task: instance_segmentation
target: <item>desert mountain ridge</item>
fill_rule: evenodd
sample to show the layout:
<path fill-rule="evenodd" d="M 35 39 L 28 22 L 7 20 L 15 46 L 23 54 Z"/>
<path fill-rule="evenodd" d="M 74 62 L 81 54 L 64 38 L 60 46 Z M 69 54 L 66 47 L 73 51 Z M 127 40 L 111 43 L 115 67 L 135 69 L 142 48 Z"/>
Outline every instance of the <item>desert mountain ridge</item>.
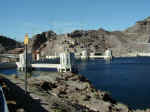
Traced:
<path fill-rule="evenodd" d="M 70 33 L 63 34 L 59 35 L 52 31 L 43 32 L 40 34 L 34 35 L 31 39 L 30 45 L 31 51 L 40 50 L 42 55 L 52 55 L 57 54 L 66 50 L 71 52 L 78 53 L 83 52 L 81 51 L 86 50 L 89 52 L 99 52 L 103 53 L 106 48 L 110 48 L 113 52 L 114 57 L 115 56 L 124 56 L 128 54 L 128 53 L 143 52 L 150 52 L 149 46 L 148 46 L 144 43 L 149 43 L 150 41 L 150 17 L 140 21 L 137 21 L 136 24 L 130 27 L 123 31 L 113 31 L 111 32 L 101 28 L 97 30 L 76 30 Z"/>
<path fill-rule="evenodd" d="M 84 50 L 86 50 L 90 53 L 91 52 L 97 52 L 102 53 L 104 52 L 106 48 L 110 48 L 113 52 L 114 57 L 115 56 L 125 56 L 129 54 L 129 53 L 142 52 L 150 52 L 150 47 L 146 44 L 150 42 L 150 17 L 147 17 L 146 19 L 138 21 L 132 26 L 122 31 L 108 31 L 104 29 L 101 28 L 97 30 L 76 30 L 70 33 L 62 34 L 57 34 L 53 31 L 51 30 L 37 34 L 30 38 L 29 46 L 28 46 L 30 51 L 34 52 L 38 49 L 41 53 L 41 55 L 53 55 L 58 54 L 67 50 L 68 51 L 76 53 L 80 53 Z M 8 38 L 4 36 L 0 36 L 0 52 L 3 52 L 11 49 L 16 48 L 16 45 L 20 45 L 22 44 L 12 39 Z"/>

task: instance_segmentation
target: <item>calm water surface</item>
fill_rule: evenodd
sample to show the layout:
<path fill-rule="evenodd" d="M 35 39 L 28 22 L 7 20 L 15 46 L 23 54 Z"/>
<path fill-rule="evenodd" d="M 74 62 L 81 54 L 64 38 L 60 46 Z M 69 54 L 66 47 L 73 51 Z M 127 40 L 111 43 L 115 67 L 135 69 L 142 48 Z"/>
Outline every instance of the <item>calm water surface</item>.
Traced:
<path fill-rule="evenodd" d="M 93 61 L 93 60 L 79 62 L 80 69 L 80 73 L 82 74 L 90 80 L 97 89 L 108 91 L 110 94 L 111 92 L 112 97 L 118 101 L 128 105 L 130 107 L 135 109 L 136 108 L 141 108 L 141 109 L 150 107 L 150 58 L 120 58 L 112 60 L 111 64 L 105 64 L 107 63 L 103 60 L 97 60 Z"/>
<path fill-rule="evenodd" d="M 140 109 L 146 108 L 150 108 L 150 58 L 116 58 L 118 59 L 113 59 L 111 63 L 109 64 L 105 64 L 107 63 L 103 60 L 95 59 L 97 60 L 79 61 L 78 62 L 79 72 L 90 80 L 96 88 L 107 91 L 111 94 L 113 98 L 122 103 L 126 104 L 130 107 L 135 109 L 138 108 L 142 108 Z M 16 73 L 16 70 L 0 70 L 0 73 L 4 73 L 10 75 L 8 74 Z"/>

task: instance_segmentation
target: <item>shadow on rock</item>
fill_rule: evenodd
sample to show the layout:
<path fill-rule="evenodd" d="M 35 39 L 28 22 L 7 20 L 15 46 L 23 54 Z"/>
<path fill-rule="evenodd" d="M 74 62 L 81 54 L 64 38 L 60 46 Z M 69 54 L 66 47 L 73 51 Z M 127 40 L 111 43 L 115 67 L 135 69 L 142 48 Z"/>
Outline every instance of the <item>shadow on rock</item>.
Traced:
<path fill-rule="evenodd" d="M 46 110 L 41 106 L 42 104 L 39 99 L 37 100 L 33 99 L 29 94 L 26 95 L 24 90 L 15 84 L 13 83 L 9 80 L 3 77 L 0 77 L 0 84 L 2 85 L 3 89 L 8 105 L 9 111 L 12 112 L 49 112 Z"/>

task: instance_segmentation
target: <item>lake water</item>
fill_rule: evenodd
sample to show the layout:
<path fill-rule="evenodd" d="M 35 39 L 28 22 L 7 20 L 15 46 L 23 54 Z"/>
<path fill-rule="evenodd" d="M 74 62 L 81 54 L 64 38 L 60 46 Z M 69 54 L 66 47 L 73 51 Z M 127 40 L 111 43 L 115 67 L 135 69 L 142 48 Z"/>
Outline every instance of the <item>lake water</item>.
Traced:
<path fill-rule="evenodd" d="M 109 64 L 105 64 L 107 63 L 103 60 L 97 60 L 93 61 L 93 60 L 79 62 L 80 68 L 80 73 L 82 74 L 89 79 L 96 88 L 107 91 L 111 94 L 113 98 L 122 103 L 126 104 L 130 107 L 135 109 L 136 108 L 141 108 L 141 109 L 150 107 L 150 58 L 120 58 L 116 59 L 113 59 L 111 63 Z"/>
<path fill-rule="evenodd" d="M 150 108 L 150 58 L 115 58 L 117 59 L 113 59 L 110 64 L 107 64 L 104 60 L 96 59 L 97 60 L 80 61 L 76 62 L 78 63 L 79 73 L 83 75 L 88 78 L 97 89 L 108 91 L 112 96 L 115 99 L 120 102 L 125 104 L 134 109 L 139 108 L 141 109 L 146 108 Z M 7 74 L 16 73 L 16 71 L 14 70 L 1 70 L 0 72 L 3 73 Z"/>

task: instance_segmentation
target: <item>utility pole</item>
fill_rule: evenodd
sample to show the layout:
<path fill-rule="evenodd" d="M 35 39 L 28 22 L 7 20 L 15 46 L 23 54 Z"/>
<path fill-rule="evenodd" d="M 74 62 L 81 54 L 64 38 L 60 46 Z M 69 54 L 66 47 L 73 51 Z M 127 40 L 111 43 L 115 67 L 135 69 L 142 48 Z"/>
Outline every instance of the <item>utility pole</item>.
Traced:
<path fill-rule="evenodd" d="M 27 77 L 27 71 L 28 67 L 27 66 L 28 62 L 27 57 L 27 47 L 29 39 L 28 35 L 26 33 L 24 41 L 25 49 L 25 94 L 27 94 L 27 84 L 28 86 Z"/>

